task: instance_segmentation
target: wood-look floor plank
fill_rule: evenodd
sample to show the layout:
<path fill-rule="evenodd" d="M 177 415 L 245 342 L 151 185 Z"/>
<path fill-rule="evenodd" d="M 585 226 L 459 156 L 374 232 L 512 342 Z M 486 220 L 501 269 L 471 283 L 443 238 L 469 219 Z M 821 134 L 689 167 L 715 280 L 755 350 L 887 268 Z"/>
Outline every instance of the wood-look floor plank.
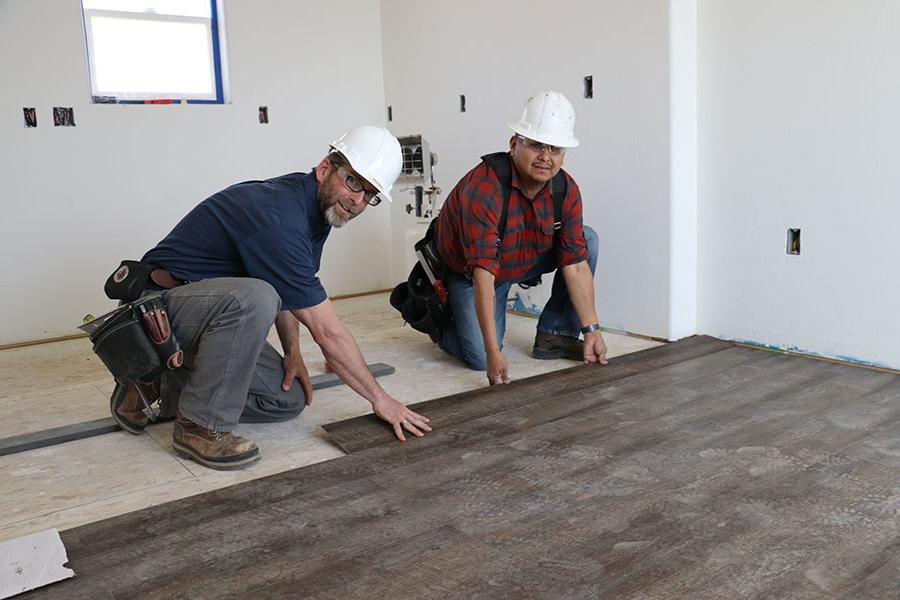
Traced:
<path fill-rule="evenodd" d="M 881 556 L 871 557 L 872 569 L 861 574 L 857 584 L 843 596 L 841 600 L 855 600 L 859 599 L 874 600 L 895 600 L 900 597 L 900 553 L 895 549 L 893 553 L 882 555 L 885 560 L 881 563 Z"/>
<path fill-rule="evenodd" d="M 656 355 L 654 367 L 611 378 L 602 370 L 572 371 L 578 384 L 562 385 L 549 379 L 522 386 L 511 399 L 504 391 L 475 394 L 482 400 L 501 396 L 488 413 L 463 401 L 466 420 L 448 421 L 432 435 L 406 444 L 374 445 L 346 457 L 63 532 L 78 579 L 34 593 L 33 598 L 320 598 L 348 600 L 373 598 L 724 599 L 835 600 L 839 598 L 900 599 L 897 574 L 900 545 L 900 476 L 891 436 L 900 431 L 900 377 L 733 346 L 699 354 L 696 339 L 675 363 Z"/>
<path fill-rule="evenodd" d="M 607 366 L 601 368 L 594 365 L 580 365 L 564 370 L 513 381 L 510 385 L 489 387 L 409 405 L 413 409 L 427 414 L 437 429 L 468 421 L 479 416 L 496 413 L 520 403 L 522 394 L 532 394 L 536 385 L 544 385 L 548 393 L 565 393 L 597 385 L 728 349 L 735 345 L 704 336 L 696 336 L 674 343 L 614 358 Z M 392 442 L 393 432 L 382 422 L 371 414 L 322 426 L 344 451 L 351 453 L 378 445 Z"/>

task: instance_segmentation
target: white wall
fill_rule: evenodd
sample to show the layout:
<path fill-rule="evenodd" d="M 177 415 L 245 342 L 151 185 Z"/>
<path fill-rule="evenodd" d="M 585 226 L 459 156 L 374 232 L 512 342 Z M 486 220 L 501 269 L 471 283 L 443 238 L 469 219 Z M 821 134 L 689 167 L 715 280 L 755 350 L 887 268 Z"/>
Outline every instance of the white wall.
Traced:
<path fill-rule="evenodd" d="M 699 330 L 718 337 L 753 342 L 900 368 L 897 309 L 900 304 L 900 280 L 895 273 L 900 250 L 900 170 L 897 165 L 900 148 L 900 6 L 895 0 L 848 2 L 844 0 L 701 0 L 699 15 L 701 141 L 700 145 Z M 801 227 L 802 255 L 785 255 L 786 229 Z"/>
<path fill-rule="evenodd" d="M 696 332 L 900 368 L 895 308 L 900 302 L 900 286 L 891 269 L 899 254 L 900 172 L 897 168 L 900 94 L 900 5 L 892 0 L 798 0 L 791 2 L 728 0 L 560 1 L 553 16 L 516 1 L 365 0 L 327 5 L 281 0 L 225 3 L 233 103 L 225 106 L 108 106 L 91 104 L 78 0 L 1 0 L 0 5 L 0 204 L 2 343 L 68 334 L 84 314 L 111 307 L 99 288 L 120 257 L 138 257 L 203 197 L 233 182 L 310 168 L 337 132 L 358 122 L 384 123 L 384 101 L 393 106 L 395 134 L 423 133 L 440 157 L 436 175 L 445 195 L 482 153 L 505 148 L 510 133 L 504 123 L 516 116 L 526 96 L 542 88 L 560 88 L 576 106 L 581 147 L 570 152 L 565 163 L 584 191 L 585 221 L 601 234 L 601 255 L 596 282 L 601 319 L 605 326 L 672 339 Z M 406 275 L 391 256 L 391 209 L 379 206 L 330 239 L 322 275 L 331 294 L 385 288 Z M 53 105 L 74 106 L 77 128 L 53 128 L 49 114 Z M 802 227 L 803 254 L 785 255 L 786 228 Z M 22 127 L 23 106 L 38 107 L 39 128 Z M 581 98 L 582 76 L 594 75 L 594 100 Z M 269 105 L 272 124 L 256 124 L 259 104 Z M 468 95 L 468 113 L 457 111 L 460 93 Z"/>
<path fill-rule="evenodd" d="M 440 158 L 436 173 L 445 195 L 482 154 L 507 148 L 510 132 L 505 123 L 518 117 L 525 100 L 534 92 L 551 87 L 567 94 L 577 110 L 576 134 L 583 144 L 568 153 L 565 166 L 580 185 L 585 203 L 584 220 L 600 233 L 600 258 L 595 282 L 602 325 L 662 337 L 685 334 L 683 323 L 673 328 L 670 276 L 679 265 L 671 262 L 673 198 L 670 93 L 670 6 L 666 0 L 648 0 L 643 2 L 560 0 L 549 10 L 538 10 L 535 4 L 511 0 L 446 2 L 435 0 L 390 0 L 382 8 L 386 103 L 393 106 L 394 122 L 388 125 L 396 134 L 423 133 Z M 594 99 L 582 98 L 582 77 L 593 75 Z M 458 97 L 466 93 L 468 112 L 458 112 Z M 681 263 L 694 270 L 691 258 Z M 693 305 L 684 314 L 694 315 Z"/>
<path fill-rule="evenodd" d="M 697 276 L 698 261 L 697 250 L 698 228 L 698 82 L 697 29 L 697 0 L 670 0 L 669 22 L 670 64 L 670 213 L 669 326 L 667 339 L 679 339 L 696 333 L 697 319 Z"/>
<path fill-rule="evenodd" d="M 103 296 L 102 283 L 121 258 L 137 258 L 164 236 L 189 209 L 212 193 L 234 182 L 308 170 L 327 152 L 327 146 L 342 130 L 361 123 L 384 124 L 379 0 L 327 3 L 285 0 L 225 1 L 225 14 L 232 104 L 217 106 L 135 106 L 91 104 L 79 0 L 1 0 L 0 5 L 0 193 L 0 274 L 2 278 L 0 344 L 70 334 L 86 313 L 100 314 L 114 305 Z M 386 288 L 393 282 L 388 262 L 366 258 L 390 253 L 390 210 L 378 206 L 342 230 L 335 231 L 326 246 L 321 277 L 331 295 Z M 52 127 L 52 106 L 73 106 L 76 128 Z M 39 127 L 23 128 L 22 107 L 37 107 Z M 258 105 L 269 106 L 270 125 L 257 123 Z M 334 32 L 341 31 L 341 43 L 336 43 Z"/>

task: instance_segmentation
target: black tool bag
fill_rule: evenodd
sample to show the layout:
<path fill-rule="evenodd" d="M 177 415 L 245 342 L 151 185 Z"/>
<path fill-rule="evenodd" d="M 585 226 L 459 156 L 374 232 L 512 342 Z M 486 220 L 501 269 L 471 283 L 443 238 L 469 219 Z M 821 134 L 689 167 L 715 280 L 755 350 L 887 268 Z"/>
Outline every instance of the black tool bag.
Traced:
<path fill-rule="evenodd" d="M 436 342 L 438 331 L 453 319 L 446 298 L 440 298 L 435 287 L 428 277 L 421 263 L 417 261 L 406 280 L 395 286 L 390 297 L 390 304 L 400 312 L 405 322 L 418 331 L 428 334 Z M 441 282 L 447 269 L 435 247 L 434 233 L 437 220 L 433 219 L 424 237 L 415 244 L 415 248 L 427 262 L 437 281 Z"/>
<path fill-rule="evenodd" d="M 448 306 L 440 302 L 436 293 L 420 263 L 416 262 L 407 280 L 395 286 L 390 297 L 390 304 L 400 312 L 405 322 L 418 331 L 428 334 L 436 342 L 439 330 L 450 322 L 451 318 Z"/>
<path fill-rule="evenodd" d="M 173 334 L 161 295 L 151 295 L 121 306 L 115 310 L 80 327 L 84 331 L 88 333 L 93 344 L 93 349 L 118 382 L 125 384 L 138 380 L 150 380 L 156 378 L 166 369 L 175 369 L 183 364 L 183 354 L 178 341 Z"/>

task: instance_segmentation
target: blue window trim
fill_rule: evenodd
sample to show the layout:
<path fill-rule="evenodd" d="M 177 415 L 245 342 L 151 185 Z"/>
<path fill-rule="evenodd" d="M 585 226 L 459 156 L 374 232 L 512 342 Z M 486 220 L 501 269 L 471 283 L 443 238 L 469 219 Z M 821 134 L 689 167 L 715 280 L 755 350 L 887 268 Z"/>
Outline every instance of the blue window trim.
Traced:
<path fill-rule="evenodd" d="M 217 7 L 217 0 L 210 0 L 211 6 L 211 33 L 216 93 L 216 99 L 214 103 L 220 104 L 224 103 L 221 67 L 218 14 Z"/>

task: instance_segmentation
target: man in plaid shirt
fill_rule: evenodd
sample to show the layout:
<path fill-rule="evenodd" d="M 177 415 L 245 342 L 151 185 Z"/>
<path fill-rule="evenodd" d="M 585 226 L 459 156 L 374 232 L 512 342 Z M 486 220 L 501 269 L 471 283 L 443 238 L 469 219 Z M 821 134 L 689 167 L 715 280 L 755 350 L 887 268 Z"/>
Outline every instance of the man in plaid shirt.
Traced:
<path fill-rule="evenodd" d="M 545 273 L 556 271 L 551 296 L 540 315 L 532 356 L 542 359 L 567 358 L 606 365 L 606 345 L 599 326 L 594 303 L 593 273 L 596 267 L 598 243 L 596 233 L 582 224 L 582 205 L 578 186 L 562 168 L 566 150 L 579 144 L 574 135 L 575 109 L 560 92 L 544 91 L 527 100 L 521 120 L 508 124 L 515 134 L 510 140 L 509 160 L 511 176 L 505 230 L 500 232 L 504 200 L 501 180 L 486 159 L 464 176 L 451 192 L 437 219 L 436 245 L 447 267 L 445 279 L 453 321 L 437 333 L 439 347 L 463 360 L 472 369 L 485 370 L 490 384 L 509 383 L 508 363 L 502 353 L 507 294 L 512 284 L 531 280 Z M 559 172 L 565 179 L 566 193 L 562 203 L 561 225 L 554 229 L 553 185 L 560 183 Z"/>

